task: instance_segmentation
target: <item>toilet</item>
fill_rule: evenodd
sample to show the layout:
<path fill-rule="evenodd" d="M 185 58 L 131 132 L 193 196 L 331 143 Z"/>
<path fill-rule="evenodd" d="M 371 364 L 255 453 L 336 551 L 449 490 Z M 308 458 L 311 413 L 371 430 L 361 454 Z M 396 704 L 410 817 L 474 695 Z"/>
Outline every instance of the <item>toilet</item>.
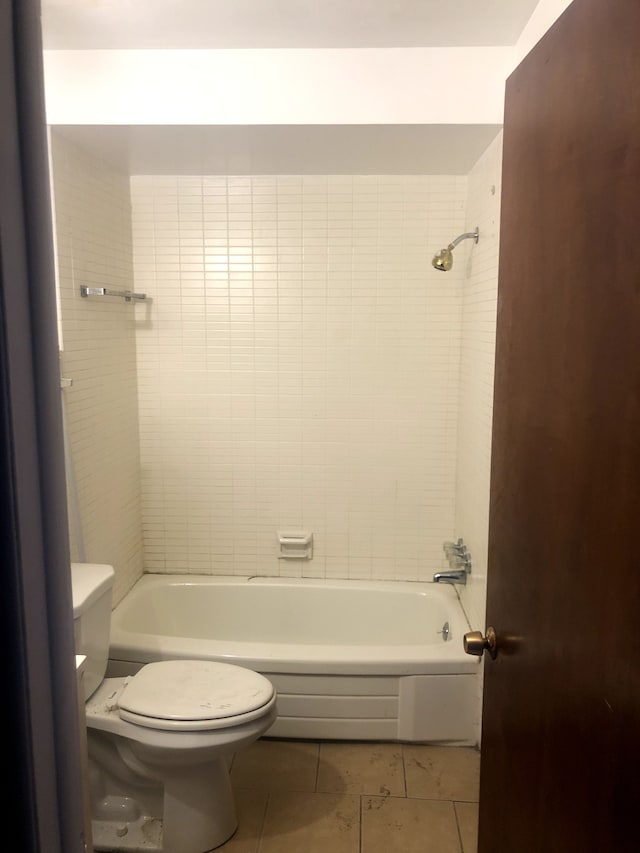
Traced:
<path fill-rule="evenodd" d="M 276 720 L 276 693 L 270 681 L 260 674 L 236 665 L 200 660 L 173 660 L 146 664 L 134 676 L 106 678 L 114 572 L 112 566 L 74 563 L 71 567 L 76 654 L 85 656 L 84 683 L 93 843 L 96 851 L 156 851 L 160 853 L 204 853 L 224 843 L 235 831 L 238 824 L 227 765 L 231 755 L 261 737 Z"/>

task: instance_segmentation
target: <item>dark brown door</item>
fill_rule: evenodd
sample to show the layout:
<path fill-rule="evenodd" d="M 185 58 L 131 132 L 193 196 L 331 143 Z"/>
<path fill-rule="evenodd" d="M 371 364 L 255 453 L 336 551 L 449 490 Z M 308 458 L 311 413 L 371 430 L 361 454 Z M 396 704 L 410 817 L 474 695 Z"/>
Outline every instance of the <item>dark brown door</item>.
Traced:
<path fill-rule="evenodd" d="M 512 75 L 507 83 L 491 499 L 487 625 L 494 625 L 498 635 L 498 658 L 485 658 L 479 853 L 617 853 L 640 850 L 640 343 L 640 2 L 636 0 L 576 0 Z"/>

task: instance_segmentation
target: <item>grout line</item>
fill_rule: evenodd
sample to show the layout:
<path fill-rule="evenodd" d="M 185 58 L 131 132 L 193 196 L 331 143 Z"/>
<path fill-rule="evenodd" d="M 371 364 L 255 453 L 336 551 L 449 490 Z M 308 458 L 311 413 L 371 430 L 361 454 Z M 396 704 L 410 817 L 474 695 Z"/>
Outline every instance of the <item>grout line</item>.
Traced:
<path fill-rule="evenodd" d="M 271 796 L 271 792 L 267 792 L 267 794 L 261 822 L 258 835 L 258 843 L 256 847 L 256 853 L 260 853 L 262 845 L 262 841 L 266 818 L 267 811 L 269 807 L 270 803 Z"/>
<path fill-rule="evenodd" d="M 318 792 L 319 772 L 320 768 L 320 757 L 322 745 L 320 742 L 317 742 L 318 750 L 317 758 L 316 763 L 316 773 L 314 791 L 315 793 L 319 793 Z"/>
<path fill-rule="evenodd" d="M 401 744 L 402 767 L 403 769 L 404 791 L 405 798 L 409 798 L 406 771 L 405 755 L 405 751 L 404 744 Z"/>
<path fill-rule="evenodd" d="M 455 817 L 457 832 L 458 832 L 459 846 L 462 853 L 464 853 L 464 849 L 459 821 L 456 806 L 455 801 L 451 801 L 452 803 Z"/>
<path fill-rule="evenodd" d="M 359 798 L 359 853 L 363 853 L 363 814 L 364 806 L 363 799 L 365 795 L 361 794 Z"/>

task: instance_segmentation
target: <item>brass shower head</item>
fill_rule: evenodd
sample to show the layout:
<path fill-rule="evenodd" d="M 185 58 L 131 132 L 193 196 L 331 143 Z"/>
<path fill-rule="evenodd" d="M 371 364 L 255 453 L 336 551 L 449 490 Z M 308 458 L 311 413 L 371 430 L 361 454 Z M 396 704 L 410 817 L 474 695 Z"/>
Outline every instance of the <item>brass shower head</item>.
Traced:
<path fill-rule="evenodd" d="M 433 257 L 432 264 L 435 269 L 442 271 L 447 271 L 451 269 L 453 264 L 453 250 L 462 240 L 469 239 L 473 239 L 475 243 L 478 243 L 479 237 L 479 231 L 477 227 L 474 232 L 468 232 L 461 235 L 456 238 L 445 248 L 444 248 Z"/>

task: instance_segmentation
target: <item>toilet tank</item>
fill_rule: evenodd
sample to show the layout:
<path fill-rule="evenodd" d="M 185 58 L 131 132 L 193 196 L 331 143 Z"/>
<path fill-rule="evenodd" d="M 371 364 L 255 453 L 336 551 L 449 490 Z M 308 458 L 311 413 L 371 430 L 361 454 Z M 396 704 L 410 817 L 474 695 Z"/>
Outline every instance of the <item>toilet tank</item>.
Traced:
<path fill-rule="evenodd" d="M 103 680 L 108 662 L 114 571 L 111 566 L 101 564 L 71 563 L 75 646 L 76 654 L 85 656 L 84 684 L 85 700 L 93 694 Z"/>

